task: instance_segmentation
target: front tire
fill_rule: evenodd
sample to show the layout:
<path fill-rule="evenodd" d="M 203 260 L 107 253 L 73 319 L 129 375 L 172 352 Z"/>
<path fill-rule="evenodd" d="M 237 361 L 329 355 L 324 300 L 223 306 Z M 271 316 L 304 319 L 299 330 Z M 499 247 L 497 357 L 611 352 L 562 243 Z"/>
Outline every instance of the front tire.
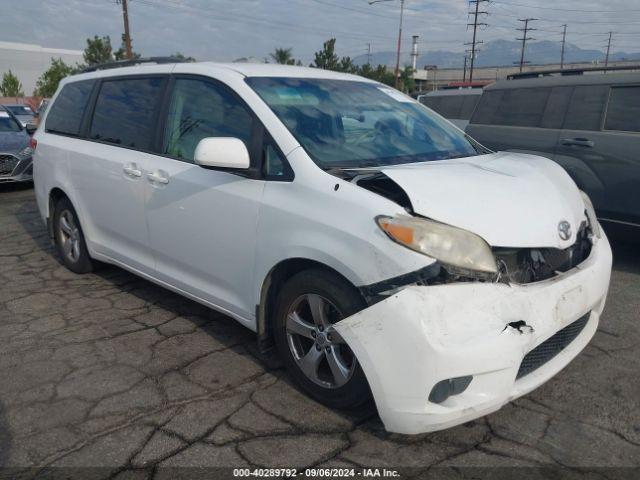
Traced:
<path fill-rule="evenodd" d="M 85 240 L 76 211 L 68 198 L 61 198 L 55 205 L 53 220 L 55 241 L 58 252 L 65 266 L 70 270 L 79 274 L 93 272 L 94 266 L 87 249 Z"/>
<path fill-rule="evenodd" d="M 370 403 L 371 393 L 364 373 L 352 351 L 333 327 L 335 323 L 365 308 L 366 304 L 357 290 L 340 276 L 320 269 L 299 272 L 285 283 L 277 299 L 274 337 L 277 348 L 291 376 L 302 389 L 319 402 L 334 408 L 352 409 Z"/>

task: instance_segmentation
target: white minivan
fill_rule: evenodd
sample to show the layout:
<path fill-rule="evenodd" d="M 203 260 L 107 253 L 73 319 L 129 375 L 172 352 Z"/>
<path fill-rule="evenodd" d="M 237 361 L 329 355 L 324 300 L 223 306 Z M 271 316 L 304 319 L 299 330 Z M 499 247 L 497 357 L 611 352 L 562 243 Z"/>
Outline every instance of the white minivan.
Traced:
<path fill-rule="evenodd" d="M 373 400 L 386 429 L 393 432 L 416 433 L 443 429 L 489 413 L 547 381 L 569 363 L 587 344 L 597 328 L 609 285 L 612 257 L 608 240 L 598 224 L 591 204 L 560 166 L 547 159 L 519 154 L 490 152 L 423 105 L 387 86 L 360 77 L 316 69 L 263 64 L 161 63 L 102 69 L 64 79 L 35 136 L 34 178 L 38 205 L 66 267 L 77 273 L 91 272 L 95 261 L 112 263 L 230 316 L 255 331 L 263 349 L 274 343 L 295 382 L 312 397 L 333 408 L 357 409 Z"/>

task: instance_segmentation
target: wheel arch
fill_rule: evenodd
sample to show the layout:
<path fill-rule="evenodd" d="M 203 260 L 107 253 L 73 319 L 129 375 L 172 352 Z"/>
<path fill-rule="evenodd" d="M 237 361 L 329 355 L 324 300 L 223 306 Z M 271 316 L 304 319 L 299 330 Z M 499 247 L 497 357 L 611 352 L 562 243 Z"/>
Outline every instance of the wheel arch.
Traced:
<path fill-rule="evenodd" d="M 273 318 L 277 296 L 279 290 L 285 282 L 298 273 L 310 269 L 320 269 L 336 275 L 359 291 L 358 287 L 344 275 L 335 269 L 319 261 L 308 258 L 300 257 L 295 257 L 281 261 L 271 268 L 262 282 L 262 286 L 260 292 L 260 301 L 256 308 L 256 314 L 258 341 L 258 346 L 261 351 L 269 350 L 272 346 L 273 342 L 272 338 Z"/>

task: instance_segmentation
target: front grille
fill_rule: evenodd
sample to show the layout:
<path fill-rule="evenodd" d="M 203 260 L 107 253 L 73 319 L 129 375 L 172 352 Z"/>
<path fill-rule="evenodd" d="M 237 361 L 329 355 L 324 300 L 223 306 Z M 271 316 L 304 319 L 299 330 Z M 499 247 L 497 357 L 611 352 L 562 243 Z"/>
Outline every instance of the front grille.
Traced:
<path fill-rule="evenodd" d="M 517 249 L 507 248 L 497 248 L 493 249 L 499 268 L 499 280 L 507 283 L 525 284 L 552 278 L 560 272 L 565 272 L 575 267 L 587 259 L 591 251 L 592 244 L 589 238 L 589 230 L 586 224 L 582 224 L 578 232 L 577 239 L 573 245 L 565 249 L 543 248 L 534 249 L 526 248 Z"/>
<path fill-rule="evenodd" d="M 590 316 L 590 312 L 559 331 L 551 337 L 530 351 L 523 359 L 516 377 L 518 379 L 534 371 L 552 359 L 562 351 L 579 335 L 586 325 Z"/>
<path fill-rule="evenodd" d="M 9 175 L 12 173 L 19 161 L 19 159 L 9 154 L 0 154 L 0 175 Z"/>

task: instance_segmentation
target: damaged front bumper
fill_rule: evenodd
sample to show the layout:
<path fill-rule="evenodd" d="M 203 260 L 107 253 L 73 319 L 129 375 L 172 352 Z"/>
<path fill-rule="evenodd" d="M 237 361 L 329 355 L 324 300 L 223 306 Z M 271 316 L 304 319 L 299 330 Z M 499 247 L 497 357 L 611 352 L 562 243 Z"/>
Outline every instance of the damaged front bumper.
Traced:
<path fill-rule="evenodd" d="M 336 324 L 335 328 L 353 350 L 367 377 L 380 417 L 388 431 L 409 434 L 439 430 L 463 423 L 498 410 L 506 403 L 529 392 L 548 380 L 568 364 L 587 344 L 595 332 L 604 306 L 610 278 L 612 259 L 609 243 L 604 235 L 596 240 L 588 258 L 578 266 L 549 280 L 523 285 L 472 282 L 430 286 L 410 286 Z M 451 384 L 450 396 L 437 394 L 437 384 Z M 551 359 L 548 346 L 559 349 Z"/>

